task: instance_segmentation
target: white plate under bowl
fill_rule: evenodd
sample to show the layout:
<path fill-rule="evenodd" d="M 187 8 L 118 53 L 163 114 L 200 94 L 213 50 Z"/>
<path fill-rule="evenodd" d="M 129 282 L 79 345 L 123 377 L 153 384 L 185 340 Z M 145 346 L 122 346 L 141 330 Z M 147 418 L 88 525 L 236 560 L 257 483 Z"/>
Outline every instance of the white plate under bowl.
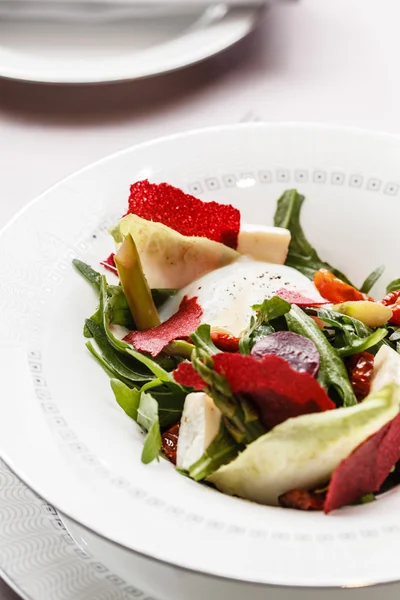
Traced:
<path fill-rule="evenodd" d="M 130 182 L 147 177 L 154 181 L 167 181 L 203 198 L 230 202 L 240 208 L 246 221 L 271 223 L 277 198 L 285 188 L 297 186 L 307 197 L 303 220 L 306 233 L 321 255 L 360 283 L 376 265 L 387 265 L 383 283 L 399 276 L 398 250 L 400 138 L 326 126 L 293 124 L 249 124 L 211 129 L 179 135 L 137 146 L 94 164 L 56 185 L 20 213 L 0 234 L 0 455 L 25 482 L 64 513 L 99 534 L 145 556 L 192 571 L 242 581 L 291 586 L 357 586 L 400 580 L 400 490 L 394 490 L 374 503 L 360 507 L 348 507 L 329 516 L 261 506 L 223 495 L 177 474 L 166 460 L 145 467 L 139 460 L 143 441 L 137 427 L 116 405 L 106 376 L 87 352 L 82 335 L 83 319 L 91 314 L 96 303 L 95 293 L 70 266 L 74 256 L 95 265 L 114 247 L 105 230 L 125 211 Z"/>
<path fill-rule="evenodd" d="M 170 71 L 196 63 L 227 48 L 245 36 L 254 26 L 262 11 L 259 7 L 228 7 L 221 3 L 206 8 L 186 7 L 179 15 L 175 10 L 170 13 L 152 16 L 148 14 L 137 15 L 128 7 L 123 10 L 129 14 L 111 22 L 53 21 L 44 19 L 0 18 L 0 76 L 8 78 L 41 83 L 79 84 L 133 80 Z"/>

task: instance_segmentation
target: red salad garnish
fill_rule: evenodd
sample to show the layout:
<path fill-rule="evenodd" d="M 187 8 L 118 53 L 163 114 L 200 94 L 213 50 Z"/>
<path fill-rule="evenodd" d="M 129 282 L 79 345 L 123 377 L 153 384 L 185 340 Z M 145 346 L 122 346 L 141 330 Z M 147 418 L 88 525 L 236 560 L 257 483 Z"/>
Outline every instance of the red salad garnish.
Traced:
<path fill-rule="evenodd" d="M 181 190 L 166 183 L 157 184 L 151 183 L 146 179 L 133 184 L 130 189 L 129 206 L 127 214 L 134 214 L 144 219 L 161 223 L 184 235 L 203 237 L 222 243 L 232 248 L 236 249 L 238 241 L 238 235 L 240 228 L 240 211 L 229 204 L 220 204 L 216 202 L 205 202 L 185 193 Z"/>
<path fill-rule="evenodd" d="M 341 462 L 332 475 L 324 507 L 324 512 L 328 513 L 341 507 L 356 502 L 365 494 L 378 492 L 395 464 L 400 460 L 400 414 L 361 444 L 345 459 Z"/>
<path fill-rule="evenodd" d="M 225 377 L 229 383 L 233 393 L 246 396 L 256 405 L 259 411 L 261 420 L 266 427 L 270 429 L 290 418 L 305 414 L 319 412 L 336 408 L 325 391 L 309 373 L 295 371 L 285 360 L 273 355 L 268 355 L 263 358 L 259 359 L 246 355 L 227 353 L 222 353 L 213 356 L 214 370 Z M 175 380 L 179 383 L 198 390 L 204 390 L 207 386 L 189 363 L 182 363 L 174 373 Z"/>
<path fill-rule="evenodd" d="M 118 275 L 118 273 L 114 258 L 115 258 L 115 254 L 111 253 L 108 257 L 108 258 L 100 262 L 101 265 L 108 270 L 117 275 Z"/>
<path fill-rule="evenodd" d="M 276 295 L 290 303 L 299 306 L 307 306 L 312 307 L 324 305 L 330 302 L 322 300 L 321 301 L 317 301 L 306 296 L 305 296 L 300 292 L 295 291 L 285 288 L 281 288 L 276 291 Z"/>
<path fill-rule="evenodd" d="M 136 350 L 156 356 L 162 351 L 167 344 L 176 339 L 186 337 L 193 333 L 200 324 L 200 319 L 203 312 L 201 307 L 197 302 L 197 297 L 188 299 L 186 295 L 180 304 L 178 312 L 160 325 L 151 329 L 143 331 L 132 331 L 123 339 L 132 344 Z"/>

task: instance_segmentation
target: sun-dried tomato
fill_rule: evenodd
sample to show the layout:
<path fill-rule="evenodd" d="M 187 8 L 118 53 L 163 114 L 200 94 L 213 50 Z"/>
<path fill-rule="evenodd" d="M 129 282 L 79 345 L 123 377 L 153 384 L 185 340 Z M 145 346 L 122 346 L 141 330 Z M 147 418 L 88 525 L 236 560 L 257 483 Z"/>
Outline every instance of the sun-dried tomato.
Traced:
<path fill-rule="evenodd" d="M 211 330 L 211 338 L 213 342 L 217 348 L 224 352 L 239 352 L 239 343 L 240 339 L 223 330 L 215 328 Z"/>
<path fill-rule="evenodd" d="M 351 383 L 358 401 L 362 400 L 370 393 L 370 386 L 374 363 L 374 355 L 367 352 L 361 352 L 353 355 L 347 360 L 347 367 Z"/>
<path fill-rule="evenodd" d="M 392 317 L 390 318 L 390 322 L 400 326 L 400 290 L 397 290 L 390 293 L 381 300 L 381 303 L 386 306 L 392 310 Z"/>
<path fill-rule="evenodd" d="M 359 301 L 363 300 L 372 301 L 372 298 L 346 283 L 337 277 L 332 273 L 326 269 L 321 269 L 314 274 L 314 283 L 321 296 L 330 302 L 335 303 L 340 303 L 348 301 Z"/>
<path fill-rule="evenodd" d="M 311 511 L 322 511 L 324 507 L 325 497 L 326 493 L 320 493 L 312 492 L 302 489 L 294 489 L 280 496 L 279 501 L 280 506 L 286 508 L 290 508 L 298 510 Z"/>
<path fill-rule="evenodd" d="M 167 431 L 162 434 L 162 449 L 166 457 L 176 466 L 177 451 L 178 439 L 179 437 L 180 421 Z"/>

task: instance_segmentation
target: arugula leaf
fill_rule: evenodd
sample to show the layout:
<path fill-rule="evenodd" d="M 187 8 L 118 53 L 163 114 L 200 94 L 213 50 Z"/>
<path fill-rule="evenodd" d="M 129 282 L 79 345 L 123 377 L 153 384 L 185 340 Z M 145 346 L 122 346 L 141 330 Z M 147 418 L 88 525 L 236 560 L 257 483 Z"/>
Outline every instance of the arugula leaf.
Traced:
<path fill-rule="evenodd" d="M 270 322 L 283 316 L 290 311 L 291 306 L 289 302 L 277 296 L 275 296 L 270 299 L 265 299 L 261 305 L 254 305 L 252 308 L 257 311 L 256 317 L 252 315 L 249 326 L 242 335 L 239 344 L 239 350 L 241 354 L 250 354 L 253 346 L 259 339 L 274 332 L 275 328 Z"/>
<path fill-rule="evenodd" d="M 331 342 L 335 347 L 339 355 L 345 357 L 368 349 L 377 351 L 382 344 L 381 343 L 388 334 L 387 328 L 372 329 L 360 321 L 354 318 L 332 310 L 323 308 L 312 311 L 322 320 L 330 326 L 334 331 L 335 335 L 331 337 Z"/>
<path fill-rule="evenodd" d="M 366 278 L 361 287 L 360 290 L 363 293 L 368 294 L 372 288 L 376 283 L 379 279 L 383 273 L 385 269 L 385 265 L 380 265 Z"/>
<path fill-rule="evenodd" d="M 121 380 L 123 379 L 110 365 L 103 357 L 102 354 L 95 349 L 91 341 L 88 341 L 85 345 L 94 358 L 107 374 L 111 378 L 118 378 Z"/>
<path fill-rule="evenodd" d="M 78 259 L 73 259 L 72 262 L 75 267 L 86 280 L 90 283 L 98 290 L 100 290 L 100 273 L 95 271 L 88 265 L 82 261 Z"/>
<path fill-rule="evenodd" d="M 210 325 L 202 324 L 196 330 L 190 337 L 196 348 L 205 352 L 209 355 L 215 355 L 221 351 L 216 347 L 211 338 L 211 329 Z"/>
<path fill-rule="evenodd" d="M 141 393 L 138 389 L 132 389 L 119 380 L 117 379 L 111 379 L 110 384 L 115 396 L 116 400 L 119 405 L 125 412 L 125 413 L 135 421 L 137 421 L 137 416 Z"/>
<path fill-rule="evenodd" d="M 400 278 L 394 280 L 388 284 L 386 290 L 386 294 L 388 294 L 394 291 L 396 291 L 400 289 Z"/>
<path fill-rule="evenodd" d="M 161 380 L 157 379 L 143 386 L 141 391 L 146 392 L 151 389 L 151 393 L 157 402 L 158 406 L 159 422 L 161 428 L 168 428 L 177 423 L 181 417 L 187 392 L 183 387 L 178 384 L 169 382 L 164 384 Z"/>
<path fill-rule="evenodd" d="M 137 421 L 139 425 L 148 432 L 144 442 L 142 454 L 142 461 L 145 465 L 156 459 L 158 459 L 162 444 L 159 422 L 158 410 L 158 406 L 157 402 L 150 393 L 142 392 L 137 414 Z"/>
<path fill-rule="evenodd" d="M 136 370 L 123 355 L 117 353 L 110 343 L 102 326 L 99 325 L 95 322 L 88 319 L 86 321 L 86 325 L 97 345 L 101 353 L 103 360 L 108 366 L 123 382 L 135 385 L 136 384 L 146 382 L 153 378 L 152 374 L 145 370 Z"/>
<path fill-rule="evenodd" d="M 285 316 L 289 330 L 304 336 L 312 340 L 318 349 L 320 356 L 320 367 L 318 375 L 318 381 L 327 391 L 335 402 L 339 405 L 347 407 L 358 403 L 348 376 L 346 368 L 336 349 L 332 347 L 323 333 L 319 328 L 313 319 L 297 306 L 292 305 L 290 312 Z"/>
<path fill-rule="evenodd" d="M 343 357 L 347 357 L 357 353 L 372 349 L 387 336 L 387 330 L 383 328 L 375 330 L 371 335 L 365 338 L 352 339 L 350 344 L 348 346 L 339 348 L 337 349 L 339 356 Z"/>
<path fill-rule="evenodd" d="M 284 191 L 282 196 L 278 199 L 276 212 L 274 218 L 274 225 L 280 227 L 288 229 L 291 234 L 291 240 L 285 264 L 296 269 L 312 280 L 316 271 L 322 268 L 327 269 L 344 281 L 352 285 L 348 278 L 341 272 L 322 260 L 306 238 L 300 223 L 300 216 L 301 210 L 305 197 L 299 194 L 295 189 Z"/>
<path fill-rule="evenodd" d="M 206 478 L 214 472 L 220 467 L 232 461 L 246 446 L 237 443 L 229 433 L 223 423 L 222 423 L 218 434 L 208 447 L 200 459 L 189 468 L 189 477 L 196 481 L 200 481 Z"/>

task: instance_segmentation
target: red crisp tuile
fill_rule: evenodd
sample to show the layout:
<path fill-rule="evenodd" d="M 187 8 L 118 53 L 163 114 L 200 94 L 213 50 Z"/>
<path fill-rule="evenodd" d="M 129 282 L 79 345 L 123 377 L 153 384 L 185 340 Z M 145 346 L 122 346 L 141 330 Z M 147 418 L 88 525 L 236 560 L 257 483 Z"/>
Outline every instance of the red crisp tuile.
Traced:
<path fill-rule="evenodd" d="M 286 288 L 281 288 L 276 291 L 276 295 L 290 303 L 299 306 L 310 306 L 308 307 L 319 306 L 329 304 L 326 300 L 317 301 L 306 296 L 305 296 L 300 292 L 289 290 Z"/>
<path fill-rule="evenodd" d="M 167 344 L 176 339 L 188 336 L 194 332 L 200 324 L 203 311 L 201 307 L 197 302 L 197 297 L 188 299 L 186 295 L 180 304 L 178 312 L 160 325 L 151 329 L 143 331 L 132 331 L 123 339 L 131 344 L 139 351 L 148 353 L 153 356 L 157 356 Z"/>
<path fill-rule="evenodd" d="M 361 444 L 345 459 L 338 466 L 333 473 L 324 505 L 324 512 L 329 513 L 341 507 L 354 503 L 364 495 L 370 493 L 378 492 L 386 479 L 389 475 L 392 468 L 400 459 L 400 414 Z"/>
<path fill-rule="evenodd" d="M 108 258 L 103 261 L 100 262 L 101 265 L 108 270 L 117 275 L 118 275 L 117 266 L 116 268 L 115 259 L 115 255 L 116 254 L 112 253 L 108 256 Z"/>
<path fill-rule="evenodd" d="M 237 248 L 240 225 L 240 211 L 232 206 L 215 202 L 205 202 L 185 193 L 181 190 L 166 183 L 157 184 L 151 183 L 146 179 L 133 184 L 130 189 L 129 206 L 127 214 L 135 214 L 144 219 L 162 223 L 183 235 L 203 237 L 222 243 L 232 248 Z"/>
<path fill-rule="evenodd" d="M 178 367 L 173 373 L 175 381 L 180 384 L 194 389 L 197 391 L 201 391 L 207 387 L 207 385 L 201 377 L 193 367 L 192 363 L 186 362 L 182 362 Z"/>
<path fill-rule="evenodd" d="M 252 400 L 259 410 L 261 420 L 266 427 L 270 429 L 290 418 L 305 414 L 335 409 L 335 405 L 330 399 L 325 391 L 310 374 L 293 370 L 287 362 L 281 358 L 273 355 L 268 355 L 261 359 L 257 359 L 251 356 L 228 353 L 221 353 L 213 357 L 214 368 L 216 372 L 224 376 L 229 383 L 233 393 L 242 395 Z M 174 373 L 175 381 L 198 390 L 206 387 L 197 373 L 188 363 L 180 365 Z"/>

